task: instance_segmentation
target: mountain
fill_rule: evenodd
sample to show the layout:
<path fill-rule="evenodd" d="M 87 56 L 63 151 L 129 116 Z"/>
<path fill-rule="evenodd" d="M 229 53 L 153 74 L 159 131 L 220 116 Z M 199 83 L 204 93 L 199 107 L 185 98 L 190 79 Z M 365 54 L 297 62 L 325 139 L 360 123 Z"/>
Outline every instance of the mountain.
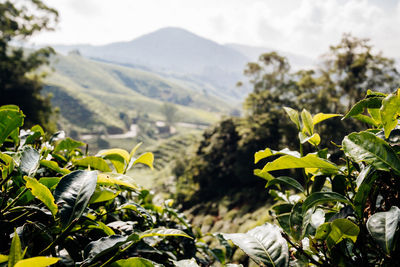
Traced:
<path fill-rule="evenodd" d="M 243 45 L 239 44 L 229 43 L 231 44 L 226 44 L 226 46 L 246 56 L 249 60 L 254 62 L 258 60 L 259 56 L 264 53 L 275 51 L 281 55 L 287 57 L 291 66 L 295 70 L 303 69 L 308 68 L 315 66 L 315 61 L 311 58 L 297 54 L 278 50 L 270 48 Z"/>
<path fill-rule="evenodd" d="M 132 118 L 140 114 L 145 115 L 152 121 L 164 119 L 160 107 L 166 102 L 173 104 L 178 110 L 177 115 L 182 122 L 208 124 L 216 121 L 220 115 L 229 113 L 232 107 L 223 101 L 204 92 L 199 85 L 188 80 L 181 80 L 177 78 L 169 79 L 145 70 L 92 60 L 73 53 L 66 56 L 59 54 L 51 59 L 51 67 L 55 71 L 47 70 L 49 74 L 45 80 L 46 85 L 45 92 L 53 94 L 53 105 L 60 107 L 60 114 L 66 125 L 72 125 L 82 130 L 92 130 L 100 125 L 122 129 L 126 127 L 121 116 L 122 112 Z"/>
<path fill-rule="evenodd" d="M 57 51 L 66 54 L 70 51 L 77 50 L 85 57 L 137 67 L 141 66 L 146 69 L 166 75 L 181 76 L 183 75 L 197 82 L 209 83 L 216 88 L 218 92 L 208 92 L 223 98 L 232 101 L 240 102 L 249 92 L 248 88 L 237 89 L 235 86 L 238 81 L 243 79 L 242 73 L 249 58 L 236 50 L 199 36 L 180 28 L 164 28 L 142 36 L 128 42 L 119 42 L 101 46 L 82 45 L 54 46 Z"/>

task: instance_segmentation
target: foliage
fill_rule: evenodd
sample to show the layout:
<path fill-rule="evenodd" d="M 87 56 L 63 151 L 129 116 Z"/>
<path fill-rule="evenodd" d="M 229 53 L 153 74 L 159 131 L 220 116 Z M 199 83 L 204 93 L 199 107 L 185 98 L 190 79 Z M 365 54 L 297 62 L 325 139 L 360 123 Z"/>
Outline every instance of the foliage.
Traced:
<path fill-rule="evenodd" d="M 36 123 L 40 123 L 48 129 L 54 130 L 55 126 L 50 121 L 52 111 L 49 97 L 45 97 L 40 94 L 42 87 L 40 80 L 40 75 L 32 73 L 39 67 L 48 63 L 48 58 L 54 51 L 50 48 L 44 48 L 26 53 L 23 48 L 19 48 L 13 47 L 11 43 L 17 41 L 21 41 L 42 30 L 51 30 L 58 15 L 57 11 L 47 6 L 40 0 L 29 0 L 23 4 L 10 1 L 3 1 L 0 5 L 0 105 L 11 104 L 19 105 L 28 115 L 26 122 L 26 126 L 31 127 Z"/>
<path fill-rule="evenodd" d="M 206 245 L 196 246 L 201 237 L 196 234 L 183 215 L 171 208 L 171 202 L 156 204 L 153 200 L 153 195 L 149 191 L 138 186 L 132 178 L 125 173 L 136 164 L 144 164 L 152 169 L 154 159 L 152 154 L 147 152 L 136 157 L 136 152 L 140 144 L 134 147 L 130 153 L 122 149 L 110 149 L 101 151 L 95 156 L 86 155 L 81 149 L 85 144 L 66 137 L 60 131 L 49 138 L 40 126 L 36 125 L 29 130 L 22 130 L 24 115 L 18 106 L 0 106 L 0 149 L 0 185 L 1 189 L 0 202 L 0 263 L 8 263 L 8 266 L 47 266 L 55 263 L 59 266 L 104 266 L 110 264 L 114 266 L 128 266 L 157 265 L 173 266 L 173 262 L 192 258 L 200 263 L 209 264 L 215 260 Z"/>
<path fill-rule="evenodd" d="M 318 69 L 291 71 L 288 60 L 274 52 L 261 55 L 258 62 L 248 63 L 244 73 L 248 76 L 253 87 L 253 92 L 249 94 L 244 103 L 245 114 L 243 118 L 226 118 L 213 128 L 204 133 L 195 155 L 188 157 L 185 161 L 185 171 L 175 171 L 178 183 L 178 199 L 196 202 L 233 191 L 253 190 L 259 195 L 265 197 L 258 182 L 253 179 L 252 164 L 244 159 L 251 157 L 261 147 L 268 147 L 274 150 L 280 150 L 286 147 L 293 150 L 298 148 L 297 133 L 298 124 L 283 119 L 286 115 L 285 106 L 299 111 L 305 109 L 314 114 L 324 113 L 329 114 L 342 113 L 360 97 L 361 88 L 371 86 L 385 92 L 400 80 L 393 60 L 384 57 L 380 54 L 374 54 L 367 40 L 359 39 L 345 34 L 340 43 L 331 47 L 329 53 L 324 56 L 322 64 Z M 339 159 L 341 153 L 334 144 L 340 143 L 344 136 L 352 132 L 362 129 L 362 124 L 369 119 L 360 115 L 361 121 L 341 121 L 338 117 L 322 123 L 316 123 L 315 129 L 310 128 L 301 136 L 303 152 L 312 151 L 312 142 L 327 148 L 332 155 L 331 160 L 336 163 Z M 296 120 L 295 116 L 301 117 L 304 121 L 312 119 L 306 111 L 299 114 L 292 112 L 291 119 Z M 229 183 L 229 189 L 222 192 L 216 188 Z M 393 127 L 394 120 L 384 122 L 387 128 Z M 309 134 L 315 130 L 327 139 L 321 139 L 318 134 Z M 380 105 L 378 96 L 377 101 L 371 102 L 367 105 Z M 392 113 L 394 108 L 387 108 L 387 113 Z M 284 169 L 281 175 L 289 174 Z M 372 101 L 372 96 L 364 101 Z M 198 193 L 192 194 L 193 189 Z"/>
<path fill-rule="evenodd" d="M 254 173 L 267 181 L 270 194 L 275 197 L 276 203 L 271 209 L 275 224 L 266 223 L 243 234 L 223 234 L 226 239 L 231 240 L 249 255 L 257 263 L 270 266 L 397 266 L 400 262 L 400 241 L 399 236 L 400 208 L 400 161 L 398 144 L 400 128 L 398 122 L 400 107 L 400 88 L 396 93 L 386 94 L 369 91 L 364 99 L 355 104 L 345 118 L 352 117 L 364 122 L 369 121 L 371 128 L 364 131 L 355 132 L 345 136 L 340 147 L 344 152 L 339 165 L 332 162 L 326 149 L 319 146 L 320 138 L 314 138 L 317 134 L 313 129 L 316 124 L 335 115 L 320 113 L 312 117 L 305 109 L 300 114 L 293 109 L 285 108 L 289 117 L 298 129 L 300 151 L 281 150 L 275 151 L 268 148 L 255 154 L 255 162 L 268 160 L 263 169 L 256 169 Z M 275 170 L 293 168 L 301 170 L 301 175 L 294 178 L 288 177 L 275 177 Z M 311 144 L 314 151 L 305 154 L 302 149 L 306 142 Z M 296 194 L 291 191 L 283 191 L 288 187 L 296 190 Z M 376 101 L 371 104 L 370 98 L 380 98 Z M 386 125 L 390 120 L 390 128 Z"/>

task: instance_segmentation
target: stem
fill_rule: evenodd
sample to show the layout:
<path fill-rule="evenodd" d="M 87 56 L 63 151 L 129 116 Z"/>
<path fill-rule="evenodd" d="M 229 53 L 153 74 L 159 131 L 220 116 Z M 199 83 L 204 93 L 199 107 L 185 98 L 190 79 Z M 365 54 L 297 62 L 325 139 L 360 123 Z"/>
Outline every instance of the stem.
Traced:
<path fill-rule="evenodd" d="M 350 183 L 351 189 L 354 194 L 356 193 L 355 190 L 355 186 L 354 188 L 353 182 L 351 178 L 350 166 L 350 162 L 348 158 L 349 157 L 346 157 L 347 171 L 347 176 Z"/>
<path fill-rule="evenodd" d="M 5 212 L 13 206 L 21 197 L 28 189 L 29 188 L 25 188 L 21 193 L 20 191 L 20 195 L 19 193 L 15 199 L 14 197 L 14 200 L 4 208 L 1 212 L 3 213 Z"/>
<path fill-rule="evenodd" d="M 289 236 L 286 233 L 282 232 L 281 233 L 282 237 L 292 246 L 298 251 L 308 258 L 310 261 L 312 263 L 318 266 L 322 266 L 324 265 L 320 263 L 313 258 L 302 249 L 303 248 L 297 245 L 291 241 Z"/>
<path fill-rule="evenodd" d="M 75 219 L 74 219 L 68 227 L 64 230 L 62 232 L 51 244 L 39 253 L 39 255 L 42 255 L 49 250 L 55 247 L 59 241 L 60 239 L 64 239 L 64 238 L 67 234 L 75 225 L 78 222 L 79 218 Z"/>
<path fill-rule="evenodd" d="M 13 222 L 26 215 L 29 214 L 30 211 L 26 211 L 26 212 L 22 214 L 19 216 L 18 216 L 15 218 L 9 221 L 12 222 Z"/>

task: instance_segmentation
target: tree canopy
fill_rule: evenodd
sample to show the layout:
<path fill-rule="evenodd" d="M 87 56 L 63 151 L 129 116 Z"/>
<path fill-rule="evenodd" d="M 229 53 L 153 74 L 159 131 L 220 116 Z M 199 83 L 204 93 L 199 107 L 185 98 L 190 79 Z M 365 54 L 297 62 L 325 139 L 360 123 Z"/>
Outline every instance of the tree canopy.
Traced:
<path fill-rule="evenodd" d="M 15 46 L 15 44 L 25 40 L 36 33 L 45 30 L 52 30 L 57 21 L 58 15 L 57 11 L 49 7 L 39 0 L 32 0 L 28 1 L 7 1 L 0 3 L 0 105 L 9 104 L 14 104 L 20 106 L 27 115 L 26 124 L 27 127 L 39 123 L 49 129 L 55 127 L 49 122 L 52 112 L 49 96 L 43 96 L 40 94 L 42 87 L 40 79 L 41 75 L 34 71 L 41 66 L 48 63 L 49 56 L 55 51 L 50 48 L 42 48 L 36 51 Z"/>

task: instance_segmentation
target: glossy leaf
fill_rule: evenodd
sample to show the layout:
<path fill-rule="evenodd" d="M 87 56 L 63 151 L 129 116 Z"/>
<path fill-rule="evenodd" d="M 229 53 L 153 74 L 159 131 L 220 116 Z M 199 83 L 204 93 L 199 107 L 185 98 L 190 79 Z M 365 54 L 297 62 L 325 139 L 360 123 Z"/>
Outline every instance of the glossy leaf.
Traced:
<path fill-rule="evenodd" d="M 24 175 L 30 176 L 36 172 L 39 166 L 39 163 L 40 155 L 38 151 L 30 147 L 26 147 L 22 153 L 21 159 L 20 162 L 19 167 L 21 171 Z"/>
<path fill-rule="evenodd" d="M 152 267 L 157 266 L 155 263 L 147 259 L 138 257 L 133 257 L 127 259 L 119 260 L 111 264 L 110 267 Z M 184 265 L 188 267 L 191 265 Z"/>
<path fill-rule="evenodd" d="M 100 257 L 112 251 L 117 249 L 122 245 L 128 242 L 128 240 L 127 236 L 117 235 L 113 235 L 111 236 L 103 237 L 95 241 L 90 242 L 86 247 L 84 250 L 84 256 L 85 260 L 82 265 L 88 265 L 93 262 L 94 262 Z"/>
<path fill-rule="evenodd" d="M 326 160 L 322 159 L 317 156 L 313 154 L 309 154 L 304 157 L 300 158 L 293 157 L 295 156 L 287 155 L 283 156 L 277 159 L 272 162 L 267 163 L 262 170 L 262 172 L 268 172 L 278 170 L 296 168 L 319 168 L 336 170 L 338 168 L 334 164 Z"/>
<path fill-rule="evenodd" d="M 281 184 L 289 186 L 294 188 L 300 191 L 300 192 L 304 192 L 304 188 L 303 187 L 299 182 L 294 179 L 290 177 L 285 176 L 281 176 L 271 180 L 267 183 L 266 188 L 276 184 Z"/>
<path fill-rule="evenodd" d="M 80 218 L 86 208 L 93 193 L 96 187 L 97 177 L 97 171 L 85 171 L 79 170 L 70 173 L 63 177 L 58 184 L 54 192 L 55 201 L 59 208 L 61 222 L 64 227 L 68 226 L 74 219 Z"/>
<path fill-rule="evenodd" d="M 346 198 L 342 195 L 335 192 L 315 192 L 308 196 L 305 200 L 303 204 L 303 212 L 305 212 L 316 205 L 323 203 L 332 202 L 340 202 L 350 204 L 352 203 Z"/>
<path fill-rule="evenodd" d="M 199 266 L 196 261 L 196 260 L 192 258 L 192 259 L 181 260 L 179 261 L 174 261 L 174 266 L 177 267 L 199 267 Z"/>
<path fill-rule="evenodd" d="M 386 97 L 382 102 L 382 106 L 380 109 L 381 116 L 381 120 L 383 125 L 385 136 L 387 139 L 389 136 L 391 131 L 395 128 L 398 123 L 398 118 L 400 115 L 400 89 L 399 91 L 398 89 L 397 94 L 391 94 Z"/>
<path fill-rule="evenodd" d="M 267 266 L 287 266 L 289 262 L 289 253 L 288 246 L 285 239 L 281 235 L 281 229 L 274 225 L 267 223 L 251 230 L 246 233 L 223 234 L 224 238 L 231 240 L 234 244 L 238 246 L 259 265 L 263 264 Z"/>
<path fill-rule="evenodd" d="M 314 125 L 315 125 L 321 122 L 334 117 L 343 116 L 340 114 L 331 114 L 319 113 L 315 115 L 314 115 L 312 120 L 313 124 Z"/>
<path fill-rule="evenodd" d="M 383 97 L 368 97 L 356 103 L 351 109 L 343 118 L 344 119 L 355 116 L 359 114 L 363 113 L 364 109 L 367 108 L 371 109 L 376 108 L 380 108 L 382 104 Z"/>
<path fill-rule="evenodd" d="M 378 177 L 377 173 L 369 168 L 367 169 L 366 169 L 365 173 L 361 172 L 359 176 L 362 175 L 360 179 L 360 184 L 358 185 L 358 189 L 354 198 L 354 202 L 355 212 L 359 217 L 360 218 L 362 218 L 366 202 L 369 196 L 370 191 L 375 181 Z"/>
<path fill-rule="evenodd" d="M 0 109 L 0 148 L 4 142 L 9 135 L 23 125 L 24 117 L 23 113 L 19 109 L 18 107 L 9 105 L 10 106 L 2 106 Z"/>
<path fill-rule="evenodd" d="M 393 249 L 395 244 L 394 239 L 396 232 L 400 219 L 400 210 L 397 206 L 392 206 L 390 210 L 385 212 L 379 212 L 372 215 L 368 220 L 366 225 L 369 232 L 374 239 L 385 252 L 389 254 Z"/>
<path fill-rule="evenodd" d="M 124 159 L 126 161 L 124 162 L 129 162 L 130 158 L 130 154 L 125 150 L 124 149 L 120 149 L 116 148 L 117 149 L 111 149 L 100 151 L 99 155 L 106 157 L 110 155 L 117 155 Z"/>
<path fill-rule="evenodd" d="M 30 258 L 22 260 L 21 260 L 14 266 L 17 267 L 44 267 L 52 265 L 56 263 L 60 260 L 59 258 L 51 257 L 50 257 L 39 256 Z"/>
<path fill-rule="evenodd" d="M 113 165 L 118 173 L 123 173 L 127 164 L 128 164 L 130 160 L 130 156 L 128 152 L 126 150 L 120 149 L 111 149 L 103 151 L 102 151 L 97 155 L 103 156 L 103 158 L 110 160 Z"/>
<path fill-rule="evenodd" d="M 301 128 L 300 124 L 299 113 L 295 110 L 289 107 L 283 107 L 283 108 L 288 115 L 291 121 L 295 123 L 297 127 L 298 130 L 302 129 Z"/>
<path fill-rule="evenodd" d="M 26 187 L 29 188 L 32 194 L 46 205 L 54 216 L 57 213 L 58 209 L 53 196 L 49 189 L 44 185 L 38 182 L 36 179 L 25 176 L 24 178 L 26 182 Z"/>
<path fill-rule="evenodd" d="M 138 187 L 131 177 L 120 174 L 110 173 L 100 173 L 99 175 L 98 173 L 97 183 L 100 185 L 115 186 L 115 185 L 119 186 L 123 186 L 133 190 L 138 189 Z"/>
<path fill-rule="evenodd" d="M 383 140 L 377 137 L 373 134 L 369 132 L 362 132 L 358 133 L 353 133 L 345 137 L 342 144 L 345 154 L 352 159 L 357 162 L 363 161 L 373 166 L 379 170 L 389 171 L 392 169 L 396 172 L 400 174 L 400 159 L 390 146 Z"/>

